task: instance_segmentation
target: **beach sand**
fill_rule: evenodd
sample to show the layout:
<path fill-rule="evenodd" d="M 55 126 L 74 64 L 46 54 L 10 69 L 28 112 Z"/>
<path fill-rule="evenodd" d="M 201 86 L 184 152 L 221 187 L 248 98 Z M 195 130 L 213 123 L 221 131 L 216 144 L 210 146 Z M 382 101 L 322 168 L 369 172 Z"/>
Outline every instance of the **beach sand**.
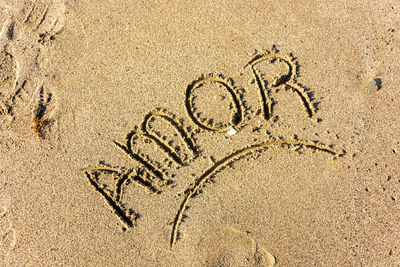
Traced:
<path fill-rule="evenodd" d="M 0 7 L 0 266 L 396 266 L 400 265 L 400 115 L 400 4 L 395 1 L 156 1 L 2 0 Z"/>

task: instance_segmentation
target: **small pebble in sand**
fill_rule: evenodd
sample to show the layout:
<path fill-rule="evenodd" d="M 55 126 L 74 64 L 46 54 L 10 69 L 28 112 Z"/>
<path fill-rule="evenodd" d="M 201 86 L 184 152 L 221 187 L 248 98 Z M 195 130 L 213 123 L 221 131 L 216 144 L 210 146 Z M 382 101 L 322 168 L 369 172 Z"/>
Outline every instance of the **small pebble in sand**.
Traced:
<path fill-rule="evenodd" d="M 236 134 L 237 132 L 238 131 L 233 128 L 232 128 L 226 133 L 230 136 L 232 136 Z"/>

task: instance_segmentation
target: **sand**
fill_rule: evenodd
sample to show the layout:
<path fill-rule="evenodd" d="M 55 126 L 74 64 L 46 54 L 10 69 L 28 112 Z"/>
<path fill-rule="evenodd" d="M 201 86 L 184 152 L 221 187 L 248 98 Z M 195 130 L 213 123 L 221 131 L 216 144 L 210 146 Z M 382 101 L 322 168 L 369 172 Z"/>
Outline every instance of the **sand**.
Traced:
<path fill-rule="evenodd" d="M 400 5 L 397 1 L 156 1 L 2 0 L 0 7 L 0 266 L 372 266 L 400 266 L 400 130 L 400 34 Z"/>

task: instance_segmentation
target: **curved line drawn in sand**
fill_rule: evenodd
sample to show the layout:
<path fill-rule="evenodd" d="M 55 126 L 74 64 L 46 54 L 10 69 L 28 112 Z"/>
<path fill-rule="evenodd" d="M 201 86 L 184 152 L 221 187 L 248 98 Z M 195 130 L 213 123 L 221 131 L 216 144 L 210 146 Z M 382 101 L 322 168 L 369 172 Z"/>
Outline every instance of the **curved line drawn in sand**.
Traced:
<path fill-rule="evenodd" d="M 1 255 L 0 259 L 0 263 L 2 264 L 6 264 L 7 257 L 8 257 L 11 251 L 15 248 L 16 242 L 16 236 L 14 227 L 12 223 L 8 217 L 8 207 L 6 203 L 3 203 L 0 207 L 0 255 Z"/>
<path fill-rule="evenodd" d="M 304 106 L 309 117 L 313 118 L 315 114 L 315 109 L 310 96 L 307 92 L 309 90 L 297 82 L 299 67 L 298 63 L 293 55 L 285 56 L 280 54 L 278 50 L 274 45 L 271 51 L 265 50 L 265 52 L 257 54 L 246 64 L 245 68 L 250 67 L 255 77 L 255 79 L 259 88 L 261 104 L 265 119 L 268 120 L 273 116 L 273 108 L 274 102 L 271 96 L 272 89 L 282 85 L 284 85 L 289 88 L 299 96 Z M 270 81 L 264 80 L 262 76 L 256 68 L 257 64 L 262 62 L 268 62 L 269 64 L 284 63 L 288 70 L 282 75 L 273 77 Z"/>
<path fill-rule="evenodd" d="M 242 123 L 246 109 L 242 100 L 242 96 L 234 86 L 232 80 L 219 75 L 202 75 L 187 86 L 185 94 L 185 106 L 189 117 L 192 121 L 192 126 L 185 126 L 184 120 L 179 120 L 165 109 L 156 109 L 146 115 L 141 125 L 136 127 L 127 134 L 125 145 L 113 140 L 115 145 L 123 150 L 133 160 L 134 165 L 129 168 L 112 166 L 104 164 L 84 169 L 90 183 L 106 200 L 109 205 L 123 222 L 129 227 L 133 227 L 140 214 L 129 208 L 134 203 L 124 203 L 125 188 L 132 183 L 145 188 L 149 193 L 157 195 L 173 187 L 174 170 L 181 168 L 189 168 L 196 159 L 204 153 L 198 147 L 195 142 L 195 135 L 204 131 L 211 139 L 216 134 L 229 134 L 232 129 L 236 131 L 243 129 L 247 126 L 239 127 Z M 190 200 L 200 193 L 202 188 L 220 172 L 237 161 L 252 155 L 257 155 L 267 150 L 276 149 L 294 150 L 299 153 L 304 149 L 329 155 L 336 159 L 345 155 L 345 150 L 338 151 L 331 145 L 326 145 L 318 141 L 301 140 L 297 138 L 289 139 L 281 137 L 277 138 L 272 136 L 267 132 L 262 141 L 255 141 L 242 148 L 236 148 L 231 152 L 225 155 L 221 155 L 218 161 L 213 160 L 212 166 L 204 169 L 184 191 L 182 200 L 173 219 L 169 245 L 171 250 L 179 238 L 179 227 L 183 221 Z M 312 120 L 315 116 L 315 109 L 307 90 L 296 81 L 298 66 L 293 57 L 280 55 L 274 46 L 271 51 L 256 55 L 245 67 L 251 66 L 252 72 L 256 79 L 260 92 L 261 102 L 265 119 L 270 119 L 273 113 L 272 88 L 282 85 L 297 93 L 307 112 L 307 116 Z M 212 119 L 203 117 L 202 111 L 197 111 L 196 102 L 196 90 L 202 93 L 206 102 L 210 102 L 211 94 L 215 95 L 215 99 L 226 100 L 229 114 L 222 123 L 217 123 Z M 281 70 L 269 77 L 257 69 L 257 64 L 266 61 L 270 64 L 280 64 Z M 206 106 L 212 115 L 215 109 L 211 104 Z M 208 85 L 211 89 L 211 93 L 206 91 Z"/>
<path fill-rule="evenodd" d="M 199 191 L 206 183 L 210 179 L 233 162 L 253 153 L 259 152 L 270 147 L 285 148 L 289 149 L 293 148 L 295 149 L 306 148 L 340 157 L 344 155 L 344 152 L 340 153 L 337 152 L 330 147 L 316 142 L 312 142 L 291 140 L 272 139 L 272 140 L 264 142 L 240 149 L 224 157 L 208 169 L 195 180 L 194 184 L 188 187 L 185 191 L 185 196 L 179 208 L 173 223 L 172 231 L 171 232 L 170 247 L 172 248 L 177 239 L 179 225 L 181 224 L 184 212 L 187 208 L 190 200 L 197 195 Z"/>

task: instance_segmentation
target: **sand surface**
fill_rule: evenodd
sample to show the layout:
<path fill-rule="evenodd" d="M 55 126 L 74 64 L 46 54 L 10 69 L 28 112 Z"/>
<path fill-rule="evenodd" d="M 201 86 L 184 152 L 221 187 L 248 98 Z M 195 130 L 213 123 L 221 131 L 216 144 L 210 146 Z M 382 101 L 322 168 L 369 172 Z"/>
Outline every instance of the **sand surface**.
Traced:
<path fill-rule="evenodd" d="M 400 266 L 400 4 L 396 1 L 222 1 L 0 0 L 0 266 L 353 266 Z"/>

